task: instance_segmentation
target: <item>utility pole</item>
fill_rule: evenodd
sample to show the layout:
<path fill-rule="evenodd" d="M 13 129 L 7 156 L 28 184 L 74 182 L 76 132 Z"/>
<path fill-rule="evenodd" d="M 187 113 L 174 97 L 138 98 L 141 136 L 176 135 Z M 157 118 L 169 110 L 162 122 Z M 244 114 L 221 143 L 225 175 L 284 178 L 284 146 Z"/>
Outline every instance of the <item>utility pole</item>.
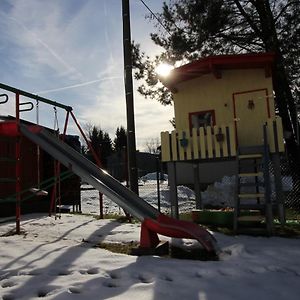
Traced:
<path fill-rule="evenodd" d="M 135 133 L 134 110 L 133 91 L 132 68 L 132 51 L 131 42 L 130 19 L 130 15 L 129 0 L 122 0 L 123 34 L 123 40 L 124 62 L 124 73 L 125 89 L 126 101 L 127 123 L 127 145 L 128 167 L 129 181 L 130 189 L 138 195 L 138 178 L 136 162 L 136 146 Z"/>

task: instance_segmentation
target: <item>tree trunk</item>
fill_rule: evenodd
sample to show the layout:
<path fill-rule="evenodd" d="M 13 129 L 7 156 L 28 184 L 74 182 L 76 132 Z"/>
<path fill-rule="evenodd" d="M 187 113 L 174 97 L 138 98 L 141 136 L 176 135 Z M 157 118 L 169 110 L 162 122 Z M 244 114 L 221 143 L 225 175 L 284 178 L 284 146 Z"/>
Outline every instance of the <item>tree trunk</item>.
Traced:
<path fill-rule="evenodd" d="M 273 74 L 273 82 L 276 100 L 275 102 L 282 120 L 284 129 L 290 136 L 286 138 L 286 146 L 290 163 L 299 179 L 300 176 L 300 151 L 296 136 L 296 129 L 298 125 L 296 106 L 291 91 L 289 80 L 285 69 L 284 58 L 281 52 L 275 25 L 275 21 L 268 0 L 257 0 L 252 2 L 255 6 L 259 15 L 263 40 L 267 52 L 274 52 L 276 55 L 276 59 Z"/>

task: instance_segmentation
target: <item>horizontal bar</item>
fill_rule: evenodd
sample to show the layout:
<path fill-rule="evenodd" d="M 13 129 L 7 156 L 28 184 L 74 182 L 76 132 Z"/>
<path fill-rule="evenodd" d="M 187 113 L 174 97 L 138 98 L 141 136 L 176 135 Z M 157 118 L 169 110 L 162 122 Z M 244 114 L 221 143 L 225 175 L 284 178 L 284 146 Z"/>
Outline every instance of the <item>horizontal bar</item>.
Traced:
<path fill-rule="evenodd" d="M 14 93 L 18 93 L 20 95 L 33 99 L 61 108 L 66 110 L 67 111 L 71 111 L 74 109 L 70 106 L 67 106 L 58 102 L 53 101 L 49 99 L 42 97 L 39 96 L 13 87 L 0 83 L 0 88 Z"/>
<path fill-rule="evenodd" d="M 16 181 L 16 179 L 14 178 L 0 178 L 0 183 L 15 183 Z"/>
<path fill-rule="evenodd" d="M 12 162 L 10 163 L 15 162 L 16 162 L 16 159 L 5 157 L 0 157 L 0 162 L 10 162 L 8 163 Z"/>

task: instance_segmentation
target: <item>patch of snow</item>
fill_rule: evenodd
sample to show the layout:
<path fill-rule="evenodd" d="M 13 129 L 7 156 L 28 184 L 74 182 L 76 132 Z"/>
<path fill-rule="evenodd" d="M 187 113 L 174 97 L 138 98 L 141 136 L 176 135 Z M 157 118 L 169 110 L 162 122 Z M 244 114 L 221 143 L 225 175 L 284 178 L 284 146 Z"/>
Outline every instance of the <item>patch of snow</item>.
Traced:
<path fill-rule="evenodd" d="M 141 177 L 140 180 L 144 182 L 151 180 L 152 181 L 156 181 L 157 179 L 157 173 L 155 172 L 151 173 L 149 173 Z M 167 181 L 168 179 L 168 175 L 166 174 L 160 173 L 159 177 L 161 181 Z"/>
<path fill-rule="evenodd" d="M 258 299 L 299 300 L 300 260 L 300 239 L 292 239 L 273 237 L 226 236 L 219 233 L 214 233 L 222 253 L 220 261 L 196 261 L 148 256 L 138 257 L 114 253 L 95 247 L 99 242 L 112 243 L 127 243 L 139 241 L 140 224 L 120 223 L 113 220 L 96 220 L 90 216 L 62 214 L 60 220 L 37 214 L 22 217 L 21 227 L 24 235 L 3 236 L 15 227 L 14 222 L 0 223 L 0 254 L 1 258 L 0 281 L 0 298 L 24 300 L 41 298 L 58 300 L 111 299 L 166 299 L 179 300 L 183 299 L 246 300 Z M 179 242 L 193 248 L 195 241 L 188 240 Z"/>

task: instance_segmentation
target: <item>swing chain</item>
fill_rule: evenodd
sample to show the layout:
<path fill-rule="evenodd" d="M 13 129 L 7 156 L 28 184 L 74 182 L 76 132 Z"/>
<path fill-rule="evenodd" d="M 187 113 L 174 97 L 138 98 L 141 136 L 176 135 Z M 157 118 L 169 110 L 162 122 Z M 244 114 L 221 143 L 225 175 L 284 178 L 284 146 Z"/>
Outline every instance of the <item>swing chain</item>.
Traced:
<path fill-rule="evenodd" d="M 54 108 L 54 131 L 57 131 L 59 134 L 59 125 L 58 118 L 57 109 L 54 105 L 53 110 Z"/>
<path fill-rule="evenodd" d="M 38 126 L 39 124 L 39 100 L 36 100 L 36 120 Z"/>

